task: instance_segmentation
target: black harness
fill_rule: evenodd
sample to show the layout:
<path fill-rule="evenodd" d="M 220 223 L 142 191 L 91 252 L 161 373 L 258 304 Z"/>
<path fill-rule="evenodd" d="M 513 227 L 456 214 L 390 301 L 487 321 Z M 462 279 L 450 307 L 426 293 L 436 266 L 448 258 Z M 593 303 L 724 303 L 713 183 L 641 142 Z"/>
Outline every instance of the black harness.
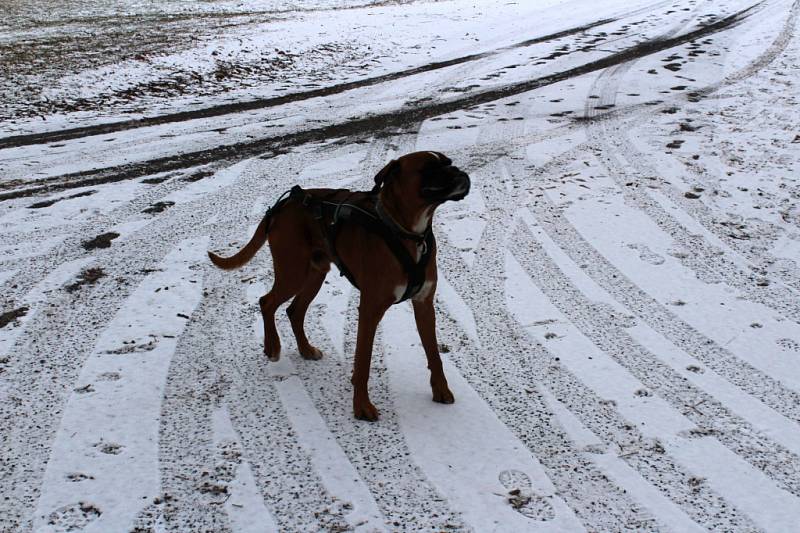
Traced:
<path fill-rule="evenodd" d="M 311 215 L 319 222 L 328 253 L 342 275 L 346 277 L 355 287 L 359 288 L 352 273 L 347 267 L 336 252 L 336 240 L 343 224 L 356 224 L 380 237 L 391 251 L 404 270 L 408 278 L 406 288 L 401 298 L 394 303 L 399 303 L 415 296 L 421 289 L 425 281 L 425 272 L 435 246 L 435 239 L 430 226 L 421 234 L 412 233 L 404 229 L 384 211 L 375 192 L 353 192 L 345 190 L 334 190 L 322 196 L 312 194 L 298 186 L 295 186 L 278 200 L 274 206 L 267 210 L 266 217 L 270 217 L 273 213 L 288 201 L 295 201 L 310 211 Z M 417 262 L 403 245 L 401 240 L 411 240 L 422 247 L 422 254 Z M 359 204 L 348 202 L 351 198 L 360 200 Z M 339 201 L 333 197 L 343 195 L 344 199 Z"/>

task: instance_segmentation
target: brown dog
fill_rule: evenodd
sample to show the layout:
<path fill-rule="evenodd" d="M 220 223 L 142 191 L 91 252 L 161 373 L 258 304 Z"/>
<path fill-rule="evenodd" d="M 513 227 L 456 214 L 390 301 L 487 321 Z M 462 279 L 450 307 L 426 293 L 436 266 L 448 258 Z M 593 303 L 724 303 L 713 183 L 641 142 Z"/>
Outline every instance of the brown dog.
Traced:
<path fill-rule="evenodd" d="M 353 407 L 356 418 L 375 421 L 379 413 L 368 398 L 368 381 L 374 337 L 378 324 L 389 307 L 406 297 L 411 297 L 418 331 L 427 357 L 434 402 L 452 403 L 454 399 L 442 369 L 435 328 L 434 296 L 437 279 L 435 244 L 430 228 L 435 209 L 445 201 L 464 199 L 470 188 L 470 178 L 439 152 L 416 152 L 401 157 L 385 166 L 375 178 L 376 186 L 371 193 L 324 189 L 303 191 L 297 187 L 287 200 L 280 201 L 268 212 L 245 247 L 230 258 L 223 258 L 209 251 L 210 260 L 220 268 L 231 269 L 243 266 L 269 240 L 274 263 L 274 283 L 271 291 L 259 300 L 265 331 L 264 351 L 270 360 L 279 360 L 281 346 L 274 322 L 274 314 L 279 306 L 294 297 L 287 310 L 300 354 L 306 359 L 320 359 L 323 353 L 309 343 L 304 331 L 304 318 L 309 305 L 318 292 L 333 260 L 361 291 L 354 368 L 351 381 L 354 387 Z M 338 222 L 343 206 L 345 211 L 362 217 Z M 421 266 L 417 275 L 412 277 L 410 262 L 411 266 Z M 414 277 L 416 293 L 412 295 L 409 287 Z M 401 260 L 404 253 L 407 258 L 405 266 Z"/>

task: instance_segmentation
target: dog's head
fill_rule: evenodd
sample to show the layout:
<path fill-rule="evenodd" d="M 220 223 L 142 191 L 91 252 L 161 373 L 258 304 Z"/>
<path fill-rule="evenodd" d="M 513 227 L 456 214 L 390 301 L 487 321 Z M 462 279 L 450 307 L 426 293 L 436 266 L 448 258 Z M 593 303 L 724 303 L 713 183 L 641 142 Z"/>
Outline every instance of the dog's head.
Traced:
<path fill-rule="evenodd" d="M 423 151 L 408 154 L 390 162 L 375 176 L 375 193 L 384 186 L 408 201 L 415 197 L 419 203 L 430 205 L 437 205 L 447 201 L 457 201 L 463 199 L 468 193 L 470 189 L 470 178 L 466 173 L 454 166 L 449 158 L 439 152 Z"/>

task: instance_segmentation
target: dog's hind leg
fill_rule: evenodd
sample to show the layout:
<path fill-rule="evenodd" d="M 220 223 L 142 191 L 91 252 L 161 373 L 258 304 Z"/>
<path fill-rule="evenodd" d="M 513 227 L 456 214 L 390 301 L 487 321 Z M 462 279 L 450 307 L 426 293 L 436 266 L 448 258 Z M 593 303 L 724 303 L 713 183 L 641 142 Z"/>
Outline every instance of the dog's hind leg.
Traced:
<path fill-rule="evenodd" d="M 275 324 L 274 316 L 278 307 L 300 292 L 307 274 L 305 269 L 280 268 L 276 263 L 275 274 L 275 280 L 271 291 L 259 299 L 259 303 L 264 325 L 264 352 L 270 361 L 278 361 L 280 357 L 281 347 L 280 339 Z"/>
<path fill-rule="evenodd" d="M 317 265 L 312 265 L 309 269 L 309 273 L 302 288 L 287 309 L 287 311 L 296 340 L 299 352 L 304 359 L 318 360 L 322 358 L 323 354 L 320 350 L 310 344 L 306 336 L 304 329 L 304 321 L 307 310 L 311 302 L 315 297 L 320 289 L 328 272 L 329 266 L 323 270 L 317 267 Z"/>
<path fill-rule="evenodd" d="M 291 292 L 281 290 L 276 282 L 271 291 L 263 296 L 259 300 L 259 305 L 261 310 L 264 327 L 264 352 L 268 359 L 274 362 L 280 360 L 281 345 L 279 336 L 275 325 L 274 316 L 277 308 L 293 296 Z"/>
<path fill-rule="evenodd" d="M 259 302 L 264 324 L 264 351 L 269 360 L 278 361 L 280 357 L 281 343 L 275 324 L 274 316 L 278 307 L 299 293 L 311 271 L 311 246 L 307 227 L 304 223 L 303 212 L 289 205 L 274 217 L 269 236 L 269 244 L 273 259 L 274 279 L 271 291 L 260 298 Z"/>

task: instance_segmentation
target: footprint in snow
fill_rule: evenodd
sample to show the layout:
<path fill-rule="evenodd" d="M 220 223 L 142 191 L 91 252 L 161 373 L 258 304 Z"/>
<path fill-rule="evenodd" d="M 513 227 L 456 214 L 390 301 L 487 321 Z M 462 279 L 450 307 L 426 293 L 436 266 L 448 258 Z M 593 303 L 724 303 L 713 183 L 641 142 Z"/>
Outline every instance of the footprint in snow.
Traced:
<path fill-rule="evenodd" d="M 601 319 L 613 326 L 623 328 L 630 328 L 636 326 L 638 322 L 635 316 L 629 315 L 617 310 L 609 304 L 604 302 L 593 302 L 588 307 L 591 311 Z"/>
<path fill-rule="evenodd" d="M 628 248 L 633 249 L 639 251 L 639 259 L 650 264 L 655 265 L 662 265 L 665 261 L 664 257 L 650 250 L 647 245 L 643 244 L 631 243 L 633 244 L 628 244 Z"/>
<path fill-rule="evenodd" d="M 677 259 L 681 260 L 690 257 L 690 253 L 688 249 L 673 247 L 666 252 L 671 256 Z"/>
<path fill-rule="evenodd" d="M 782 338 L 775 341 L 779 346 L 785 350 L 791 351 L 800 352 L 800 343 L 790 338 Z"/>
<path fill-rule="evenodd" d="M 101 440 L 93 446 L 101 452 L 108 455 L 119 455 L 122 451 L 124 447 L 119 444 L 111 442 L 106 442 Z"/>
<path fill-rule="evenodd" d="M 52 530 L 58 532 L 79 531 L 84 529 L 91 523 L 101 516 L 102 512 L 97 507 L 90 503 L 86 502 L 80 502 L 67 505 L 53 511 L 48 518 L 48 525 L 52 526 Z"/>
<path fill-rule="evenodd" d="M 516 510 L 521 514 L 531 519 L 541 521 L 548 521 L 555 518 L 555 512 L 553 507 L 549 501 L 544 497 L 537 494 L 533 491 L 531 481 L 528 475 L 521 471 L 517 470 L 504 470 L 499 475 L 499 481 L 508 491 L 507 502 Z"/>
<path fill-rule="evenodd" d="M 94 476 L 86 474 L 79 472 L 71 472 L 65 476 L 68 481 L 73 482 L 78 482 L 88 480 L 95 480 Z"/>

